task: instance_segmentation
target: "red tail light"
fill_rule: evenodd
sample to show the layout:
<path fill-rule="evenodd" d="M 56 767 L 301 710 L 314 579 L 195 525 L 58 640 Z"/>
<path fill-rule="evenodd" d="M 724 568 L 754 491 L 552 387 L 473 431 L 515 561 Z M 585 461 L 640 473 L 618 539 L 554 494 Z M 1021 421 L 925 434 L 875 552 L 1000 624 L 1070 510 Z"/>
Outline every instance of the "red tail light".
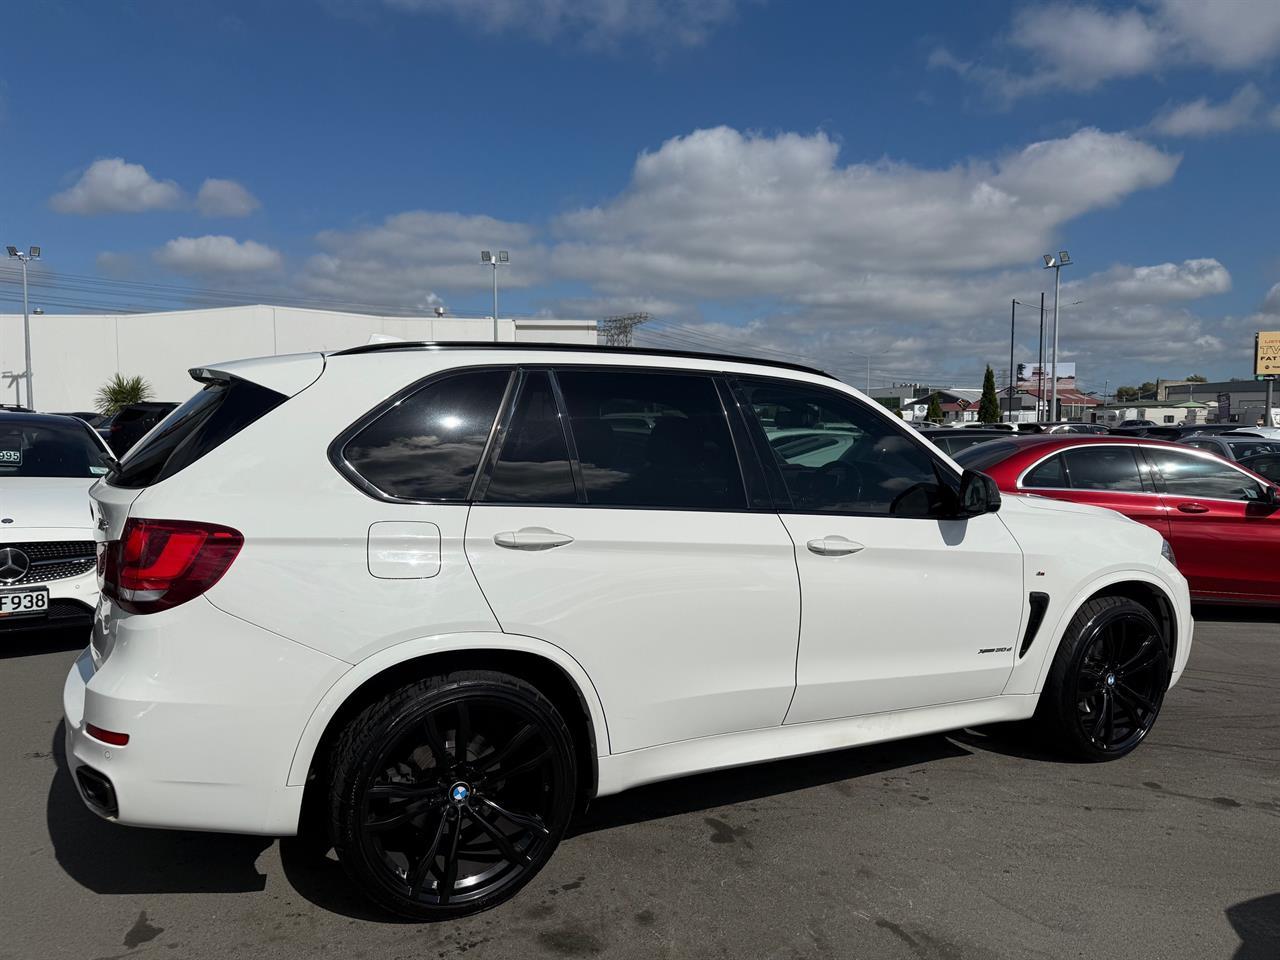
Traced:
<path fill-rule="evenodd" d="M 200 595 L 216 584 L 230 566 L 244 543 L 239 531 L 219 525 L 196 522 L 141 519 L 130 518 L 126 521 L 120 541 L 99 544 L 98 570 L 101 591 L 128 613 L 149 613 L 168 609 Z"/>

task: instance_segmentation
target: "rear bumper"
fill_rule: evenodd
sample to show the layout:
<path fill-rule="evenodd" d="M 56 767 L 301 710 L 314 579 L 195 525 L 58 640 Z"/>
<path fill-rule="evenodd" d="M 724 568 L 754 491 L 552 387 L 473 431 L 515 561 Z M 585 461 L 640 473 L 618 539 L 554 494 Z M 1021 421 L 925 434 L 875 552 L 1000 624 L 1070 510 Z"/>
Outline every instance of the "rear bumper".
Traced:
<path fill-rule="evenodd" d="M 66 755 L 72 777 L 86 805 L 101 816 L 126 825 L 283 836 L 296 834 L 304 786 L 285 783 L 299 738 L 316 703 L 348 665 L 221 612 L 201 598 L 162 613 L 138 617 L 97 618 L 93 645 L 76 660 L 64 683 L 63 705 L 66 722 Z M 87 724 L 130 737 L 125 746 L 107 744 L 88 733 Z M 96 650 L 111 651 L 99 659 Z"/>

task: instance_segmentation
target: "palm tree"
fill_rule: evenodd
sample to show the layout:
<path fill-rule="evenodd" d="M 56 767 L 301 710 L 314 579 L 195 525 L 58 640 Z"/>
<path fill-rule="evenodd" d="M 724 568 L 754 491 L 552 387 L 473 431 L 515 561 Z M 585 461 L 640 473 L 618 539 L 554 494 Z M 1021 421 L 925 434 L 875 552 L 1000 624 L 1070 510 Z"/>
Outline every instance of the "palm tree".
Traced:
<path fill-rule="evenodd" d="M 151 385 L 141 376 L 127 377 L 117 372 L 113 377 L 98 389 L 95 400 L 95 408 L 102 414 L 112 416 L 125 406 L 151 399 L 154 395 Z"/>

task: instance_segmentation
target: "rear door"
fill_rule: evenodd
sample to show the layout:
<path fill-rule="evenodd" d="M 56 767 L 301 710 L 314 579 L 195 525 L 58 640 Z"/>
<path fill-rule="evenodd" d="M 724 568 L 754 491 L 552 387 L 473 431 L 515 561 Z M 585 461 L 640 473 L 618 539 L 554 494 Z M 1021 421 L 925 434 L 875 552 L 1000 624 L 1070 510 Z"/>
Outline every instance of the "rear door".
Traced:
<path fill-rule="evenodd" d="M 1142 449 L 1153 466 L 1170 523 L 1169 540 L 1174 549 L 1179 567 L 1195 594 L 1233 600 L 1280 600 L 1280 508 L 1264 503 L 1264 488 L 1257 480 L 1223 459 L 1204 453 L 1151 446 Z"/>
<path fill-rule="evenodd" d="M 566 650 L 585 667 L 605 706 L 612 752 L 781 724 L 794 691 L 800 600 L 792 543 L 771 505 L 750 502 L 720 388 L 709 373 L 605 368 L 523 369 L 515 409 L 500 427 L 495 450 L 468 519 L 465 552 L 503 631 L 543 639 Z"/>
<path fill-rule="evenodd" d="M 1019 489 L 1059 499 L 1112 509 L 1155 529 L 1167 538 L 1169 534 L 1167 507 L 1158 494 L 1149 466 L 1142 458 L 1136 445 L 1114 444 L 1109 443 L 1068 447 L 1038 462 L 1023 473 L 1018 482 Z"/>
<path fill-rule="evenodd" d="M 1013 666 L 1024 600 L 1022 553 L 996 513 L 957 521 L 945 518 L 943 484 L 957 481 L 953 468 L 940 463 L 911 433 L 851 395 L 814 384 L 745 377 L 738 385 L 762 449 L 768 452 L 786 503 L 781 515 L 794 543 L 804 601 L 795 698 L 787 715 L 788 723 L 840 718 L 999 695 Z M 776 440 L 798 426 L 827 437 L 822 458 L 795 452 Z"/>

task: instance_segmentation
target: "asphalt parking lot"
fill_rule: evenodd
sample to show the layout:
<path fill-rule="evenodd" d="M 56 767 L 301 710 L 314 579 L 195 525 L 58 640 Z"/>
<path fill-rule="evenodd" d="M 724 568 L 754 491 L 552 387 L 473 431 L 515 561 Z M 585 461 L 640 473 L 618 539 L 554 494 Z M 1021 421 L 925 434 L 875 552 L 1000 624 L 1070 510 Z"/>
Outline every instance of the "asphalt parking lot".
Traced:
<path fill-rule="evenodd" d="M 63 762 L 59 691 L 80 637 L 5 638 L 0 654 L 0 799 L 0 958 L 308 957 L 379 958 L 734 957 L 924 958 L 928 960 L 1091 957 L 1276 960 L 1280 947 L 1280 614 L 1201 609 L 1190 666 L 1145 745 L 1124 761 L 1100 765 L 1061 763 L 1009 731 L 962 732 L 691 778 L 597 802 L 540 876 L 512 902 L 487 914 L 433 927 L 390 921 L 347 892 L 338 866 L 301 841 L 133 830 L 101 822 L 80 805 Z"/>

